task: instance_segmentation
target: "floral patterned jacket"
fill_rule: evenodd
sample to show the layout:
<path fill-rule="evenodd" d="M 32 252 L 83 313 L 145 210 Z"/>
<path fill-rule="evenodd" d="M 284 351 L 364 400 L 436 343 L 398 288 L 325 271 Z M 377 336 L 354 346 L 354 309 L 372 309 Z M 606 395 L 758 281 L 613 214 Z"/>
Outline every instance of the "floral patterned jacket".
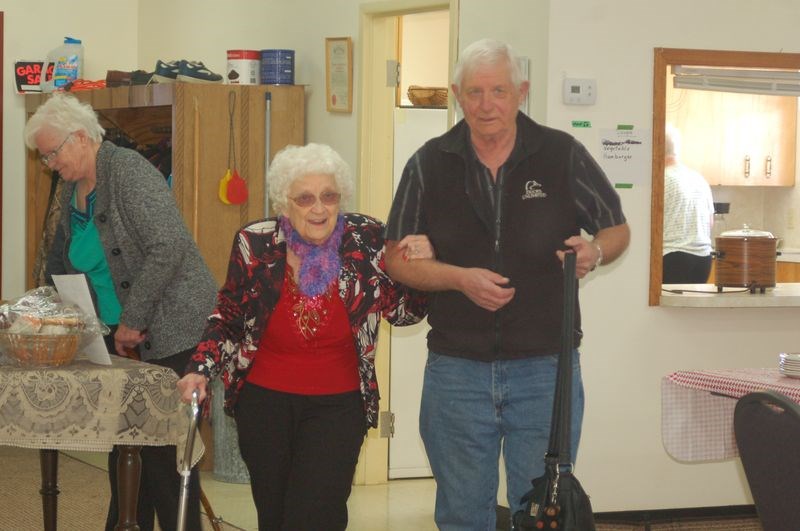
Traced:
<path fill-rule="evenodd" d="M 207 323 L 205 331 L 187 370 L 213 378 L 221 373 L 225 392 L 225 412 L 233 416 L 235 403 L 257 351 L 259 341 L 280 294 L 286 268 L 286 241 L 275 217 L 248 224 L 237 233 L 231 253 L 226 281 L 218 293 L 216 306 Z M 381 318 L 400 326 L 418 323 L 427 312 L 427 301 L 424 294 L 393 282 L 385 273 L 383 226 L 379 221 L 361 214 L 345 214 L 345 226 L 340 249 L 342 264 L 338 279 L 339 293 L 347 311 L 359 361 L 360 385 L 367 425 L 374 428 L 377 424 L 379 395 L 374 364 L 376 342 Z"/>

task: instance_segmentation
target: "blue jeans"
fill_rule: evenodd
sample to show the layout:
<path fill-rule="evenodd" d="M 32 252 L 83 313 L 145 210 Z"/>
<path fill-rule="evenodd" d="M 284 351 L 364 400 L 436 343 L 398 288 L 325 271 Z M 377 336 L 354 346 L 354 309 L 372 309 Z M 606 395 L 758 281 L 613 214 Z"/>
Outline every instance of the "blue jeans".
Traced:
<path fill-rule="evenodd" d="M 437 485 L 435 521 L 441 531 L 493 531 L 496 527 L 496 502 L 501 448 L 506 467 L 508 502 L 512 515 L 521 508 L 520 499 L 531 487 L 531 480 L 544 474 L 544 456 L 547 450 L 557 367 L 557 354 L 516 360 L 481 362 L 429 352 L 425 371 L 420 414 L 420 432 Z M 578 350 L 574 350 L 573 358 L 571 444 L 573 460 L 577 450 L 583 413 L 584 399 Z"/>

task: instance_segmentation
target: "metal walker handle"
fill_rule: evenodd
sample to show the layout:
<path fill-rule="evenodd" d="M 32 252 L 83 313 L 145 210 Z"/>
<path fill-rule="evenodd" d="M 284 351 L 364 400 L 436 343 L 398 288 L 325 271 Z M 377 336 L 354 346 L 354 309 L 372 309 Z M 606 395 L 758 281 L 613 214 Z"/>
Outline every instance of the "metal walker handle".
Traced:
<path fill-rule="evenodd" d="M 199 393 L 197 389 L 192 392 L 191 407 L 191 418 L 183 457 L 181 461 L 181 471 L 180 469 L 181 481 L 177 527 L 178 531 L 185 531 L 189 483 L 191 471 L 194 442 L 199 414 Z"/>

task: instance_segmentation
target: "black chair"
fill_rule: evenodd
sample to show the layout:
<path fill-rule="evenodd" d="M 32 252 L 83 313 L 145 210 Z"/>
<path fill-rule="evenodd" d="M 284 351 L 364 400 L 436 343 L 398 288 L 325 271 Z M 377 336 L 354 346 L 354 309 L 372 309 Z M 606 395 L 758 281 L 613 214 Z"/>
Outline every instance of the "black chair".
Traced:
<path fill-rule="evenodd" d="M 800 503 L 798 499 L 800 492 L 800 406 L 785 395 L 772 391 L 749 393 L 738 400 L 734 414 L 734 431 L 741 459 L 760 520 L 765 531 L 777 531 L 800 530 Z"/>

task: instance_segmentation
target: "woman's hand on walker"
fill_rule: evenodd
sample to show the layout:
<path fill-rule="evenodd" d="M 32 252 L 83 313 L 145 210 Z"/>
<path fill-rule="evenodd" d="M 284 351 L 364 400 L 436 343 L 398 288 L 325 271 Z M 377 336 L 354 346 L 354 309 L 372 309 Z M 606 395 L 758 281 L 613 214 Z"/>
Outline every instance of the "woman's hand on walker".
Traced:
<path fill-rule="evenodd" d="M 197 373 L 190 373 L 187 374 L 177 382 L 177 387 L 181 394 L 181 401 L 187 403 L 191 403 L 192 398 L 192 394 L 195 389 L 198 391 L 198 403 L 202 403 L 205 399 L 207 395 L 206 389 L 208 380 L 204 375 Z"/>

